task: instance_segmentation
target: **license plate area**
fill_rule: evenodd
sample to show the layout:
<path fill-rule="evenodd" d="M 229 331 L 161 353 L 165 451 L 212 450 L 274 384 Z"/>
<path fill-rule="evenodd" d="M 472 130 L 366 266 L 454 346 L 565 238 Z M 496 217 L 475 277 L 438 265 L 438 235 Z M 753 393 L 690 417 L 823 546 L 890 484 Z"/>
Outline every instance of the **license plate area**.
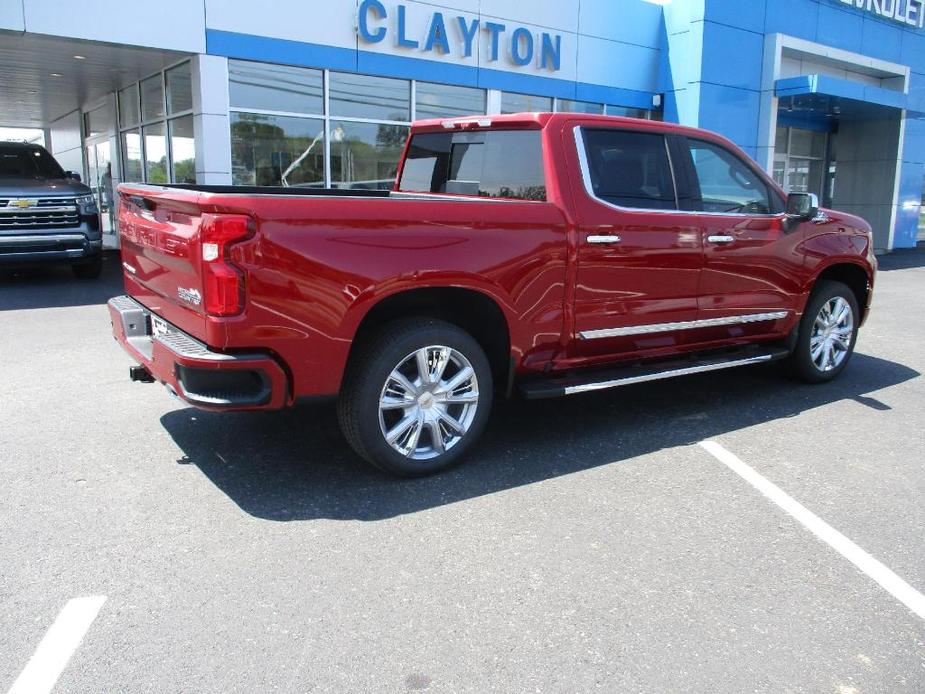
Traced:
<path fill-rule="evenodd" d="M 155 337 L 164 336 L 172 332 L 170 325 L 161 318 L 151 313 L 149 317 L 151 329 L 150 334 Z"/>

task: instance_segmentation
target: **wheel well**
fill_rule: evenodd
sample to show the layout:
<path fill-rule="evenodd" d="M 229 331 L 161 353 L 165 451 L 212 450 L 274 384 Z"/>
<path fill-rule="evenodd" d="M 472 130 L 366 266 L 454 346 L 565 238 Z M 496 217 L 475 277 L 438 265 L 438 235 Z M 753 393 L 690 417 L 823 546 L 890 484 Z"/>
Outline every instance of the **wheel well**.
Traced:
<path fill-rule="evenodd" d="M 498 304 L 490 297 L 480 292 L 467 289 L 446 287 L 442 288 L 425 288 L 406 291 L 387 297 L 374 306 L 364 317 L 357 329 L 351 348 L 350 359 L 359 344 L 391 320 L 416 316 L 431 317 L 451 323 L 466 331 L 478 342 L 485 352 L 491 366 L 493 379 L 498 389 L 503 391 L 506 387 L 510 367 L 510 336 L 507 322 Z"/>
<path fill-rule="evenodd" d="M 844 263 L 831 266 L 823 270 L 816 279 L 816 284 L 821 280 L 832 280 L 840 282 L 851 288 L 857 300 L 859 309 L 862 313 L 866 307 L 870 289 L 868 276 L 864 269 L 854 264 Z"/>

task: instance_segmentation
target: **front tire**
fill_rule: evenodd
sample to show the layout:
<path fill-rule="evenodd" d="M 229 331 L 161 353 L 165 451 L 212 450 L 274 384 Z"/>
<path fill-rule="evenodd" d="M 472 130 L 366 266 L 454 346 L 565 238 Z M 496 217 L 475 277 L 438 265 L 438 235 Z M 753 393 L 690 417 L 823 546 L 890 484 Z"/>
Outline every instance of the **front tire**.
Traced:
<path fill-rule="evenodd" d="M 348 366 L 338 404 L 338 414 L 343 433 L 353 449 L 364 459 L 383 470 L 399 476 L 422 476 L 445 470 L 460 461 L 480 436 L 489 416 L 493 390 L 491 368 L 483 349 L 470 335 L 455 325 L 430 318 L 399 320 L 388 325 L 364 345 Z"/>
<path fill-rule="evenodd" d="M 795 348 L 791 358 L 792 369 L 799 378 L 810 383 L 820 383 L 834 380 L 846 367 L 855 348 L 859 319 L 859 311 L 856 297 L 849 287 L 837 281 L 823 280 L 818 283 L 811 294 L 801 320 Z"/>

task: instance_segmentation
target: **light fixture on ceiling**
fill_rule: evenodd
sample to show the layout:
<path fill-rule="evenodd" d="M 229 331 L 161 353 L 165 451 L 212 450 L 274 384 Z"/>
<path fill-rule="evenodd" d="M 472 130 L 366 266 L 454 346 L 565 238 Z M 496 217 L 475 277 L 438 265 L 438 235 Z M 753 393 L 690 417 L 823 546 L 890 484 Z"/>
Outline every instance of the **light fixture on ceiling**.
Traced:
<path fill-rule="evenodd" d="M 63 74 L 54 72 L 49 74 L 51 75 L 49 76 L 56 77 L 63 77 Z"/>
<path fill-rule="evenodd" d="M 72 58 L 79 60 L 85 60 L 86 58 L 85 56 L 76 54 L 72 56 L 74 57 Z"/>

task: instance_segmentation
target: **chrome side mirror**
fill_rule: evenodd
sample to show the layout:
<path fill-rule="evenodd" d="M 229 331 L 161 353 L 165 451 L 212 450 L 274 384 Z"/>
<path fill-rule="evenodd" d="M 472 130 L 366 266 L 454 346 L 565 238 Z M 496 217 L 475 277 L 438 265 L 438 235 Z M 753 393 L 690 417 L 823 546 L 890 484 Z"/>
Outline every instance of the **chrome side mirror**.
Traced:
<path fill-rule="evenodd" d="M 77 182 L 81 182 L 81 175 L 74 171 L 65 171 L 65 178 L 68 179 L 73 180 Z"/>
<path fill-rule="evenodd" d="M 786 212 L 789 217 L 801 220 L 809 220 L 815 217 L 817 214 L 819 206 L 817 195 L 812 193 L 789 193 L 787 197 L 786 206 Z"/>

